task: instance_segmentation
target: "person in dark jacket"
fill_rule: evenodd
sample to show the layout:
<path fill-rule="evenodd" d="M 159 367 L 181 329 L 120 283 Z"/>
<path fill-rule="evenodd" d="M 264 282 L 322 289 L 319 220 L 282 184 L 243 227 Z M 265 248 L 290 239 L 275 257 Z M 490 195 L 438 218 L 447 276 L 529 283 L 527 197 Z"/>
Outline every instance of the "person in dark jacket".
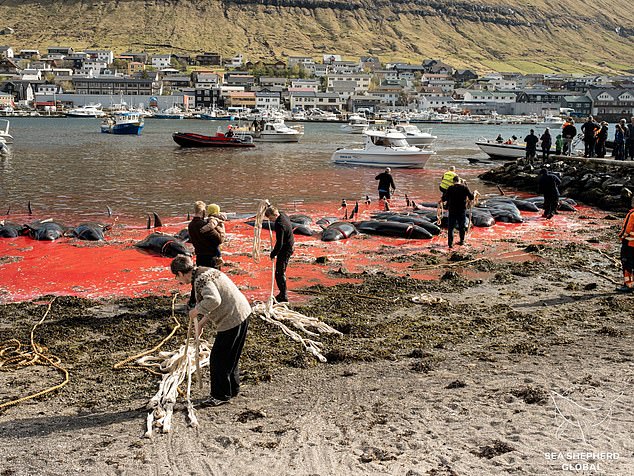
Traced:
<path fill-rule="evenodd" d="M 634 116 L 632 116 L 631 121 L 627 126 L 627 135 L 625 147 L 625 153 L 624 155 L 626 160 L 629 158 L 634 160 Z"/>
<path fill-rule="evenodd" d="M 467 186 L 462 183 L 460 178 L 456 175 L 453 180 L 453 185 L 448 188 L 444 196 L 445 205 L 448 211 L 448 247 L 452 249 L 454 238 L 454 230 L 456 226 L 458 227 L 460 240 L 457 245 L 463 245 L 466 232 L 466 218 L 467 200 L 474 200 L 474 195 Z"/>
<path fill-rule="evenodd" d="M 544 209 L 543 218 L 551 219 L 557 211 L 560 196 L 558 187 L 561 183 L 561 179 L 556 175 L 544 168 L 540 170 L 539 185 L 539 189 L 544 197 Z"/>
<path fill-rule="evenodd" d="M 626 131 L 623 123 L 617 123 L 615 126 L 615 133 L 614 140 L 613 153 L 612 154 L 615 160 L 625 160 L 625 147 Z"/>
<path fill-rule="evenodd" d="M 523 139 L 526 144 L 526 159 L 528 163 L 533 163 L 536 157 L 538 138 L 534 133 L 534 129 L 531 129 L 528 135 Z"/>
<path fill-rule="evenodd" d="M 188 225 L 189 239 L 194 248 L 196 261 L 196 265 L 203 267 L 219 268 L 218 258 L 220 255 L 219 247 L 224 239 L 218 233 L 216 229 L 212 229 L 203 231 L 203 228 L 209 223 L 205 220 L 206 210 L 206 204 L 201 201 L 197 201 L 194 205 L 194 216 Z M 193 288 L 188 305 L 190 307 L 195 306 L 195 294 Z"/>
<path fill-rule="evenodd" d="M 550 133 L 550 129 L 547 127 L 543 133 L 540 138 L 541 142 L 542 154 L 542 158 L 543 162 L 547 162 L 549 159 L 550 150 L 552 146 L 552 137 Z"/>
<path fill-rule="evenodd" d="M 562 136 L 564 144 L 563 149 L 563 155 L 568 155 L 569 157 L 572 153 L 572 143 L 577 134 L 577 130 L 574 124 L 574 120 L 572 118 L 568 118 L 566 123 L 562 127 Z"/>
<path fill-rule="evenodd" d="M 270 206 L 265 209 L 265 217 L 275 221 L 274 226 L 276 237 L 275 245 L 271 251 L 270 258 L 273 260 L 277 258 L 275 266 L 275 279 L 279 292 L 275 298 L 277 302 L 288 302 L 286 278 L 286 269 L 290 259 L 294 251 L 294 236 L 291 222 L 288 216 L 274 207 Z"/>
<path fill-rule="evenodd" d="M 394 183 L 393 178 L 391 174 L 391 170 L 388 166 L 383 173 L 379 173 L 374 179 L 379 181 L 378 186 L 379 200 L 384 199 L 391 199 L 391 193 L 397 189 Z"/>
<path fill-rule="evenodd" d="M 600 125 L 600 128 L 597 134 L 596 139 L 595 149 L 596 157 L 601 158 L 605 157 L 606 153 L 606 142 L 608 138 L 609 133 L 608 126 L 607 122 L 603 121 Z"/>
<path fill-rule="evenodd" d="M 586 122 L 581 126 L 581 130 L 583 133 L 583 137 L 585 148 L 584 157 L 594 157 L 595 153 L 596 135 L 600 127 L 594 120 L 593 116 L 589 116 Z"/>

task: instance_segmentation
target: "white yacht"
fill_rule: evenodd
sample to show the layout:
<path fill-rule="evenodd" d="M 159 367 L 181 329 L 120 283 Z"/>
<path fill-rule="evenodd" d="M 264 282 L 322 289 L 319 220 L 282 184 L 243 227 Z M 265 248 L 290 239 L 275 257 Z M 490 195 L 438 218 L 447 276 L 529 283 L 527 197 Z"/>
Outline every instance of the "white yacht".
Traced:
<path fill-rule="evenodd" d="M 101 118 L 106 116 L 106 114 L 101 108 L 101 104 L 90 104 L 69 110 L 66 114 L 67 117 L 80 117 Z"/>
<path fill-rule="evenodd" d="M 369 126 L 369 122 L 367 118 L 364 117 L 357 114 L 354 114 L 348 117 L 348 123 L 340 126 L 342 132 L 354 134 L 361 134 L 367 130 Z"/>
<path fill-rule="evenodd" d="M 301 125 L 290 127 L 282 121 L 277 121 L 273 122 L 266 122 L 262 130 L 258 130 L 252 133 L 256 141 L 269 142 L 299 142 L 300 138 L 304 135 L 303 127 Z"/>
<path fill-rule="evenodd" d="M 360 165 L 377 167 L 410 168 L 422 168 L 435 153 L 429 146 L 416 147 L 408 144 L 404 134 L 391 130 L 384 131 L 378 130 L 369 130 L 364 133 L 364 144 L 362 149 L 345 148 L 336 150 L 332 156 L 332 161 L 338 164 L 353 165 Z"/>
<path fill-rule="evenodd" d="M 431 145 L 438 137 L 431 134 L 431 128 L 427 129 L 421 131 L 417 126 L 409 123 L 399 123 L 393 128 L 397 131 L 405 135 L 408 144 L 415 146 L 422 146 Z"/>

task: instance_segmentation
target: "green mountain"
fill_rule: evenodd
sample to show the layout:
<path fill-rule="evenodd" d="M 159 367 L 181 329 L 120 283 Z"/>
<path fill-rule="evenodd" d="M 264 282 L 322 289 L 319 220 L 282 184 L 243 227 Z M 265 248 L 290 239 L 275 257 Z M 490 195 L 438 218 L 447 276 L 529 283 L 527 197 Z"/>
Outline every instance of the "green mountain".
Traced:
<path fill-rule="evenodd" d="M 5 35 L 1 42 L 15 48 L 44 48 L 54 45 L 113 49 L 118 53 L 128 50 L 155 52 L 194 53 L 213 50 L 229 57 L 241 52 L 248 60 L 282 58 L 286 55 L 318 56 L 324 53 L 337 53 L 347 58 L 373 54 L 385 61 L 406 61 L 417 63 L 426 58 L 441 59 L 459 68 L 473 68 L 480 71 L 563 72 L 601 72 L 634 71 L 634 11 L 631 0 L 527 0 L 521 3 L 512 0 L 169 0 L 6 0 L 0 3 L 0 28 L 13 29 L 14 33 Z"/>

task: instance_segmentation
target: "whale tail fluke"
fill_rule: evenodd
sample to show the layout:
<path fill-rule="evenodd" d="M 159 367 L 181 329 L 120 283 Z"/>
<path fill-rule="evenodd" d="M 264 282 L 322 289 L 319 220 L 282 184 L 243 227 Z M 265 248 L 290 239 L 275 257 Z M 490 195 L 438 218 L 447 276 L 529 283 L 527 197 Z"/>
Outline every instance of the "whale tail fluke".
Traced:
<path fill-rule="evenodd" d="M 34 214 L 32 212 L 31 202 L 29 199 L 27 206 L 29 216 L 30 215 Z"/>
<path fill-rule="evenodd" d="M 152 228 L 151 227 L 151 217 L 148 213 L 146 227 L 148 229 Z"/>

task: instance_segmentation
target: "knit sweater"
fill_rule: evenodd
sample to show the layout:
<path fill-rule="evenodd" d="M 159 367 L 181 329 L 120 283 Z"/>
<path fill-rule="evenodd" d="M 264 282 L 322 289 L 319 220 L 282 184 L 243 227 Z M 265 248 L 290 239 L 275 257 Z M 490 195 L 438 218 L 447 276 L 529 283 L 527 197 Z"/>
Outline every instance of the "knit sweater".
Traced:
<path fill-rule="evenodd" d="M 233 328 L 245 321 L 251 312 L 251 306 L 246 298 L 229 277 L 220 271 L 212 268 L 199 267 L 194 270 L 193 277 L 194 287 L 196 295 L 197 307 L 215 326 L 219 333 Z"/>

